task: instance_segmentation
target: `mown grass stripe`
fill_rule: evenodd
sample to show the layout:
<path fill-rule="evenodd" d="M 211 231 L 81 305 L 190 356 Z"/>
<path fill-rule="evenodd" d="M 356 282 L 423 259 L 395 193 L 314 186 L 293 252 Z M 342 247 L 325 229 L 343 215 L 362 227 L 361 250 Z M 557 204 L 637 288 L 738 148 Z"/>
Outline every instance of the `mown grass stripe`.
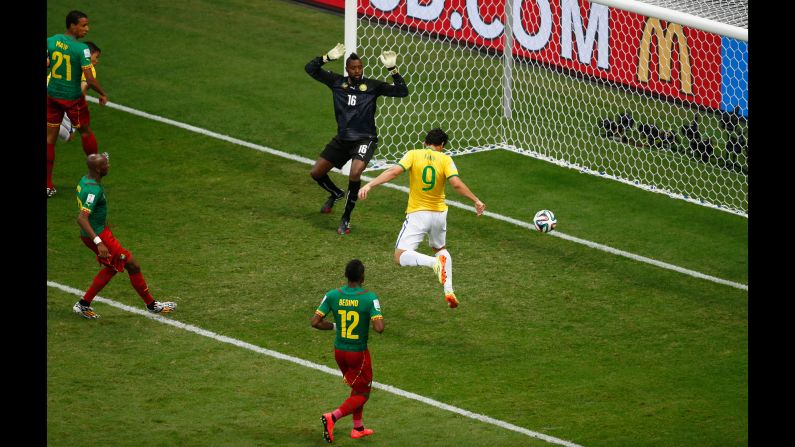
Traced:
<path fill-rule="evenodd" d="M 314 165 L 314 160 L 286 152 L 252 143 L 167 118 L 162 117 L 114 103 L 108 102 L 106 106 L 149 119 L 178 127 L 187 130 L 273 155 L 307 164 Z M 604 245 L 565 234 L 556 230 L 549 235 L 609 253 L 617 255 L 697 278 L 743 290 L 749 290 L 747 285 L 719 278 L 643 256 L 638 255 Z M 486 211 L 484 215 L 525 228 L 536 231 L 532 224 L 495 213 Z M 475 207 L 447 199 L 448 205 L 474 212 Z M 402 191 L 408 193 L 409 189 L 403 186 L 386 183 L 383 186 Z M 86 99 L 97 104 L 99 99 L 86 95 Z M 362 179 L 369 181 L 374 178 L 362 175 Z"/>
<path fill-rule="evenodd" d="M 94 301 L 101 302 L 124 311 L 136 314 L 164 324 L 218 341 L 302 366 L 335 376 L 342 377 L 341 371 L 265 348 L 230 337 L 226 336 L 169 318 L 149 312 L 140 307 L 129 306 L 101 296 L 95 296 Z M 551 443 L 568 447 L 583 447 L 574 443 L 537 432 L 480 414 L 469 411 L 385 384 L 373 381 L 373 387 L 401 397 L 417 401 L 439 409 L 455 413 L 473 419 Z M 52 281 L 47 281 L 48 286 L 79 297 L 84 295 L 84 291 Z"/>

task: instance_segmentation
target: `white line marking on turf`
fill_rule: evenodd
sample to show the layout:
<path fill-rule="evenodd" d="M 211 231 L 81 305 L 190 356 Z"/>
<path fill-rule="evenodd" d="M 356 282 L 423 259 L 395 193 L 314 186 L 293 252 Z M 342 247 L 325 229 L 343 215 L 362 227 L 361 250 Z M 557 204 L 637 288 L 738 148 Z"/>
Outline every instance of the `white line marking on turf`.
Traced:
<path fill-rule="evenodd" d="M 164 317 L 158 314 L 153 314 L 141 308 L 129 306 L 97 295 L 94 300 L 150 319 L 171 326 L 225 343 L 278 359 L 287 361 L 339 377 L 343 375 L 338 369 L 334 369 L 302 359 L 264 348 L 188 324 Z M 569 447 L 583 447 L 577 444 L 541 433 L 535 432 L 519 426 L 443 403 L 432 399 L 388 385 L 373 381 L 373 387 L 401 397 L 418 401 L 431 406 L 490 424 L 551 443 Z M 85 292 L 53 281 L 47 281 L 47 285 L 82 298 Z"/>
<path fill-rule="evenodd" d="M 315 160 L 248 142 L 201 128 L 127 107 L 109 101 L 106 106 L 156 121 L 164 123 L 187 130 L 249 148 L 274 155 L 303 163 L 313 165 Z M 596 249 L 687 275 L 696 278 L 701 279 L 747 291 L 748 285 L 719 278 L 681 267 L 624 251 L 562 233 L 556 230 L 549 235 L 584 245 Z M 532 224 L 491 212 L 486 211 L 484 215 L 506 222 L 535 231 Z M 447 200 L 448 205 L 475 212 L 474 207 L 455 201 Z M 385 182 L 383 186 L 409 193 L 406 187 Z M 87 95 L 86 99 L 92 102 L 98 103 L 97 98 Z M 370 182 L 373 178 L 366 176 L 361 177 Z"/>

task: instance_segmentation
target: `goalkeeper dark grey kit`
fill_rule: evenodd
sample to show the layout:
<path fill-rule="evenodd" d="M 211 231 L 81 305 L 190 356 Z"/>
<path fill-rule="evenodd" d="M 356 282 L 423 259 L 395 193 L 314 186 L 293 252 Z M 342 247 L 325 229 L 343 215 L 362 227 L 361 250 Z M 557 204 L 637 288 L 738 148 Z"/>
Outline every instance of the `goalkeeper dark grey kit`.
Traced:
<path fill-rule="evenodd" d="M 391 73 L 395 84 L 390 84 L 374 79 L 363 77 L 357 82 L 339 74 L 322 69 L 323 57 L 315 57 L 305 67 L 306 72 L 315 79 L 325 84 L 332 90 L 335 115 L 337 123 L 337 138 L 348 141 L 367 139 L 377 139 L 377 130 L 375 124 L 376 100 L 378 96 L 401 97 L 407 96 L 409 92 L 404 79 L 395 69 Z"/>
<path fill-rule="evenodd" d="M 383 52 L 378 58 L 393 77 L 394 84 L 364 77 L 362 60 L 352 52 L 345 62 L 347 77 L 321 68 L 326 62 L 338 59 L 345 54 L 344 44 L 339 43 L 321 57 L 314 57 L 305 67 L 305 71 L 314 79 L 325 84 L 332 91 L 337 133 L 326 146 L 315 163 L 310 174 L 320 187 L 331 193 L 321 208 L 321 213 L 330 213 L 335 203 L 345 197 L 345 208 L 337 230 L 338 234 L 350 234 L 350 217 L 356 203 L 361 182 L 361 176 L 376 150 L 378 139 L 375 117 L 378 96 L 401 97 L 408 97 L 409 91 L 404 79 L 399 73 L 396 64 L 398 54 L 389 50 Z M 334 183 L 327 174 L 334 167 L 342 169 L 349 160 L 351 161 L 347 196 Z"/>

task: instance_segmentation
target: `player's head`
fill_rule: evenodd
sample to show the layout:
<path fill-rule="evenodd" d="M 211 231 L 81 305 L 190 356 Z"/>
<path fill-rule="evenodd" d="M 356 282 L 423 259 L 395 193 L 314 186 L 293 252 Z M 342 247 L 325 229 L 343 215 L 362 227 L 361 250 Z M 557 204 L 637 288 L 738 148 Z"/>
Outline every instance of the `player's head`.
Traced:
<path fill-rule="evenodd" d="M 83 42 L 87 45 L 90 51 L 91 57 L 90 57 L 92 64 L 96 66 L 98 64 L 99 58 L 101 54 L 101 50 L 94 42 L 90 41 Z"/>
<path fill-rule="evenodd" d="M 85 36 L 89 30 L 89 22 L 86 14 L 78 10 L 72 10 L 67 14 L 65 22 L 68 33 L 79 39 Z"/>
<path fill-rule="evenodd" d="M 362 283 L 364 280 L 364 274 L 365 268 L 362 262 L 357 259 L 353 259 L 346 264 L 345 275 L 349 282 L 354 283 Z"/>
<path fill-rule="evenodd" d="M 109 171 L 109 156 L 107 152 L 101 154 L 97 153 L 92 154 L 88 155 L 87 160 L 87 164 L 89 171 L 93 178 L 101 178 L 107 175 Z"/>
<path fill-rule="evenodd" d="M 357 81 L 361 80 L 363 73 L 363 64 L 359 56 L 355 53 L 351 53 L 349 57 L 346 60 L 346 70 L 349 76 L 352 80 Z"/>
<path fill-rule="evenodd" d="M 425 145 L 431 146 L 438 147 L 440 150 L 444 148 L 448 141 L 448 136 L 441 128 L 435 128 L 430 130 L 426 136 L 424 141 Z"/>

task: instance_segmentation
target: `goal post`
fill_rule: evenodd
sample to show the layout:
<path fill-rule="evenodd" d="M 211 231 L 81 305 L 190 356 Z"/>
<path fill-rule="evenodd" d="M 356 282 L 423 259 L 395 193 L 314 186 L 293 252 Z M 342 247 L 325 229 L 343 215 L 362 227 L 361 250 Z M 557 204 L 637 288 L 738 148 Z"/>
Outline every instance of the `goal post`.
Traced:
<path fill-rule="evenodd" d="M 407 98 L 380 98 L 378 108 L 379 148 L 368 169 L 381 169 L 396 162 L 406 150 L 420 147 L 426 131 L 439 126 L 451 135 L 448 151 L 452 156 L 497 149 L 507 150 L 747 217 L 748 203 L 748 60 L 747 29 L 710 19 L 708 14 L 667 10 L 652 3 L 673 3 L 669 0 L 650 0 L 644 3 L 614 0 L 346 0 L 346 49 L 356 49 L 369 71 L 368 76 L 390 80 L 379 69 L 378 57 L 384 49 L 398 52 L 398 66 L 411 91 Z M 700 2 L 708 9 L 710 0 L 688 0 L 689 7 Z M 632 10 L 620 9 L 630 2 Z"/>

